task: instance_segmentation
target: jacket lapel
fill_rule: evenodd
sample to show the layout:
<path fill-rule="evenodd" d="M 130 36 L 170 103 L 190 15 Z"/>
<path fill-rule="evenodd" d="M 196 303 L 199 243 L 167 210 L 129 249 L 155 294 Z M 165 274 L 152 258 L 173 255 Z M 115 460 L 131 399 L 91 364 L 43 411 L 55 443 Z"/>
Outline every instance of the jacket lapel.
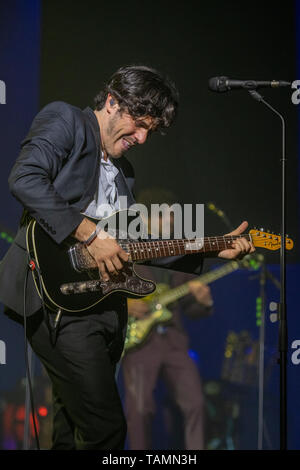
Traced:
<path fill-rule="evenodd" d="M 93 111 L 89 106 L 82 111 L 85 117 L 90 125 L 95 140 L 96 146 L 95 165 L 93 169 L 92 177 L 80 201 L 84 201 L 84 205 L 85 205 L 93 200 L 99 184 L 100 174 L 101 147 L 100 132 L 99 124 L 95 115 Z"/>

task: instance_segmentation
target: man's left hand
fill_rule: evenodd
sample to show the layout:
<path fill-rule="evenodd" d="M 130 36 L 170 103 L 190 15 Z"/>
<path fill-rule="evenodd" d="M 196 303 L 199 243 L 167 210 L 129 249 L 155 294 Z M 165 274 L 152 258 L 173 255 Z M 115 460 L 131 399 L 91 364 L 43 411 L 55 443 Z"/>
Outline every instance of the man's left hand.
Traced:
<path fill-rule="evenodd" d="M 229 248 L 221 251 L 218 253 L 218 257 L 225 259 L 242 259 L 246 255 L 255 251 L 253 244 L 244 238 L 238 238 L 232 242 L 233 248 Z M 232 236 L 241 234 L 246 230 L 248 226 L 248 222 L 244 221 L 240 226 L 230 233 L 229 233 L 224 236 Z"/>

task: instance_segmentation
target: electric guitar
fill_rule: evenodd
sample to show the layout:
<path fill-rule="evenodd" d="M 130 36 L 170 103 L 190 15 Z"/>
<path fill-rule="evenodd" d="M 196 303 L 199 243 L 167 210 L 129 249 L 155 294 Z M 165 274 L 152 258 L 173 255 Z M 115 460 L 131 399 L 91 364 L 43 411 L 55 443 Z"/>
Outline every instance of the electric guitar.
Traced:
<path fill-rule="evenodd" d="M 245 238 L 252 241 L 254 246 L 272 250 L 280 249 L 281 241 L 280 236 L 256 230 L 250 230 L 249 235 L 206 237 L 200 239 L 144 240 L 125 238 L 125 233 L 116 229 L 115 237 L 119 244 L 129 255 L 129 261 L 119 273 L 108 281 L 99 280 L 99 272 L 96 262 L 89 252 L 85 245 L 70 237 L 59 245 L 32 219 L 28 224 L 26 236 L 27 250 L 32 261 L 32 275 L 38 293 L 49 309 L 54 311 L 61 310 L 69 312 L 82 312 L 94 306 L 110 295 L 116 293 L 137 298 L 145 297 L 155 290 L 155 283 L 150 280 L 144 279 L 137 275 L 134 269 L 135 262 L 145 261 L 158 258 L 199 253 L 217 252 L 232 247 L 232 242 L 238 238 Z M 286 238 L 286 246 L 289 250 L 293 248 L 293 240 Z M 116 220 L 116 213 L 107 219 L 107 227 L 112 216 Z M 124 216 L 124 211 L 120 211 L 120 217 Z M 94 220 L 96 224 L 99 220 Z"/>
<path fill-rule="evenodd" d="M 142 299 L 148 305 L 149 313 L 146 314 L 145 318 L 139 319 L 129 315 L 128 324 L 124 348 L 124 354 L 144 343 L 154 326 L 158 324 L 168 323 L 172 317 L 172 312 L 166 307 L 169 305 L 190 293 L 189 282 L 187 282 L 171 289 L 167 284 L 160 283 L 156 285 L 156 291 Z M 250 260 L 252 259 L 256 270 L 260 265 L 259 258 L 261 255 L 251 255 L 246 257 L 241 261 L 234 261 L 228 262 L 219 268 L 214 269 L 192 280 L 199 281 L 204 284 L 207 285 L 243 267 L 251 268 Z"/>

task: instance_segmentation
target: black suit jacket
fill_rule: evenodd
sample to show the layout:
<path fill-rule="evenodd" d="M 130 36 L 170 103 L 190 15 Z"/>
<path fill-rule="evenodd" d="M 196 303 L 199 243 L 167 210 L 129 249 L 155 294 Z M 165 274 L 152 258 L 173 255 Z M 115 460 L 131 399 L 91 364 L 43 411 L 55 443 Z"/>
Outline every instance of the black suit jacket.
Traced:
<path fill-rule="evenodd" d="M 82 213 L 94 197 L 99 182 L 100 160 L 100 131 L 97 119 L 91 107 L 83 110 L 63 102 L 53 102 L 44 107 L 36 116 L 27 136 L 21 145 L 21 152 L 11 172 L 9 179 L 10 190 L 23 206 L 27 213 L 37 221 L 55 242 L 60 243 L 72 233 L 85 217 Z M 28 263 L 25 238 L 27 225 L 26 221 L 20 228 L 14 241 L 0 265 L 0 299 L 7 309 L 23 315 L 24 284 Z M 119 195 L 126 195 L 129 205 L 135 201 L 132 192 L 134 181 L 133 167 L 124 156 L 114 162 L 120 171 L 117 184 Z M 194 255 L 185 261 L 180 257 L 157 262 L 157 264 L 189 272 L 200 273 L 201 259 Z M 41 307 L 41 301 L 37 293 L 30 272 L 27 279 L 26 302 L 26 314 L 31 315 Z"/>

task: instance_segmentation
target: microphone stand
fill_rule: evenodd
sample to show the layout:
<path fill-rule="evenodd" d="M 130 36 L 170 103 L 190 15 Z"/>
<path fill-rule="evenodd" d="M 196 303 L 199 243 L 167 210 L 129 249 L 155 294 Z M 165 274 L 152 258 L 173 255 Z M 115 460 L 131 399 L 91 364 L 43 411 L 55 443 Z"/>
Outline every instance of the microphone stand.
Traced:
<path fill-rule="evenodd" d="M 281 182 L 282 186 L 281 213 L 281 237 L 280 260 L 280 284 L 279 321 L 279 343 L 278 347 L 279 353 L 279 357 L 278 361 L 280 366 L 280 450 L 287 450 L 287 361 L 288 339 L 287 326 L 286 303 L 286 255 L 285 250 L 286 228 L 286 176 L 285 137 L 285 121 L 282 115 L 267 102 L 263 98 L 256 90 L 248 90 L 251 96 L 257 101 L 262 103 L 281 119 L 282 127 L 282 156 L 281 160 L 282 176 Z"/>
<path fill-rule="evenodd" d="M 25 418 L 24 423 L 23 446 L 23 450 L 29 450 L 30 448 L 30 419 L 31 415 L 30 396 L 30 392 L 29 379 L 27 375 L 26 379 L 25 396 Z M 29 369 L 29 373 L 31 376 L 33 369 L 34 371 L 34 357 L 33 352 L 29 344 L 28 345 L 28 357 Z"/>
<path fill-rule="evenodd" d="M 261 322 L 259 332 L 259 357 L 258 380 L 258 450 L 263 450 L 264 419 L 264 360 L 265 338 L 265 326 L 266 304 L 266 293 L 265 291 L 267 278 L 270 278 L 274 285 L 280 289 L 280 284 L 276 278 L 270 273 L 266 266 L 264 256 L 260 254 L 260 260 L 261 270 L 259 275 L 252 276 L 251 279 L 259 278 L 261 305 Z M 209 209 L 216 213 L 224 222 L 231 232 L 233 230 L 233 226 L 229 219 L 226 215 L 223 210 L 218 209 L 212 202 L 208 204 Z M 247 256 L 251 258 L 251 255 Z"/>

